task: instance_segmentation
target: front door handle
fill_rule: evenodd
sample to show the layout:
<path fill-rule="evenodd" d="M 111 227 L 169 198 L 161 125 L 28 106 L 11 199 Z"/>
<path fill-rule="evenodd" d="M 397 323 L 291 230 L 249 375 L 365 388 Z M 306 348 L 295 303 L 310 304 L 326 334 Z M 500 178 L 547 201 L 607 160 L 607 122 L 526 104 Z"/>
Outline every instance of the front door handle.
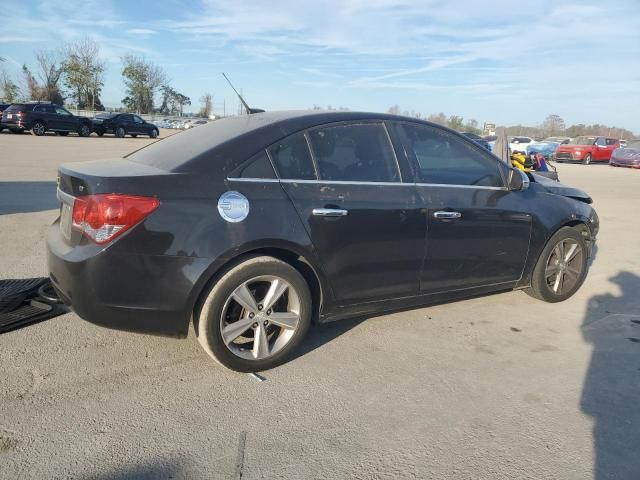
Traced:
<path fill-rule="evenodd" d="M 314 216 L 333 217 L 342 217 L 348 215 L 348 210 L 341 209 L 327 208 L 313 208 L 312 212 Z"/>
<path fill-rule="evenodd" d="M 460 212 L 450 211 L 437 211 L 432 215 L 437 219 L 456 219 L 461 218 L 462 214 Z"/>

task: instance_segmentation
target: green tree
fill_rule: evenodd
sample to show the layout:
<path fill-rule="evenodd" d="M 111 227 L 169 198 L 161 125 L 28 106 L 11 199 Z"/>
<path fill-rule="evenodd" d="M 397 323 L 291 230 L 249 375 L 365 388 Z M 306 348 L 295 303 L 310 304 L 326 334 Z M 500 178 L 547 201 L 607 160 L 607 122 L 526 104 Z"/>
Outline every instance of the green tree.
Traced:
<path fill-rule="evenodd" d="M 130 110 L 143 114 L 152 112 L 154 104 L 154 97 L 158 90 L 165 82 L 165 74 L 161 67 L 147 61 L 142 57 L 138 57 L 131 55 L 127 55 L 122 58 L 123 67 L 122 74 L 125 86 L 126 96 L 121 102 Z"/>

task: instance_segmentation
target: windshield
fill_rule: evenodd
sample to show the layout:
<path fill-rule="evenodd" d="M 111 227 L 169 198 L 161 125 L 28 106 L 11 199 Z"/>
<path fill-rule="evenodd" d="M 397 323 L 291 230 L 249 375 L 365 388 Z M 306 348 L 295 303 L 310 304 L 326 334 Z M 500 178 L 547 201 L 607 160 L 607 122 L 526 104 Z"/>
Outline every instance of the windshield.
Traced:
<path fill-rule="evenodd" d="M 573 139 L 569 142 L 569 144 L 574 145 L 593 145 L 595 141 L 595 137 L 580 136 Z"/>

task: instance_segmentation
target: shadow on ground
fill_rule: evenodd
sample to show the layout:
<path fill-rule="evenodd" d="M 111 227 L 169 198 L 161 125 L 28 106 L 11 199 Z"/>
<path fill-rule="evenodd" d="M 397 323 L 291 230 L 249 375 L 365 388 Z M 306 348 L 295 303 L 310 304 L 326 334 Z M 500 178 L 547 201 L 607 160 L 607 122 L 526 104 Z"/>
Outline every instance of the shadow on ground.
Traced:
<path fill-rule="evenodd" d="M 640 277 L 630 272 L 622 271 L 609 280 L 620 288 L 620 295 L 607 294 L 594 296 L 589 300 L 582 327 L 583 338 L 594 346 L 588 371 L 585 379 L 581 401 L 581 410 L 594 419 L 593 435 L 595 459 L 594 476 L 595 480 L 614 479 L 640 479 L 640 407 L 638 403 L 640 396 Z"/>
<path fill-rule="evenodd" d="M 178 461 L 161 461 L 157 462 L 127 466 L 122 466 L 99 475 L 92 475 L 84 477 L 87 480 L 156 480 L 165 479 L 188 478 L 188 474 Z"/>
<path fill-rule="evenodd" d="M 58 205 L 56 194 L 57 187 L 55 182 L 39 181 L 16 181 L 14 182 L 0 182 L 0 215 L 20 213 L 28 213 L 56 209 Z"/>

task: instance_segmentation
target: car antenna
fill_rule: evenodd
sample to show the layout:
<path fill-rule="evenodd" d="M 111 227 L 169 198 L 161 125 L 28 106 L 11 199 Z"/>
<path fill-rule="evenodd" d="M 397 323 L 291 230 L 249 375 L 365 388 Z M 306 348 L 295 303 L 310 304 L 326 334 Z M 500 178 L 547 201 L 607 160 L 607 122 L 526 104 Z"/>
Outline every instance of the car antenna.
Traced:
<path fill-rule="evenodd" d="M 264 112 L 265 110 L 261 109 L 257 109 L 251 108 L 249 106 L 242 96 L 238 92 L 233 85 L 224 72 L 221 73 L 234 91 L 240 100 L 246 110 L 247 114 L 252 114 Z"/>

